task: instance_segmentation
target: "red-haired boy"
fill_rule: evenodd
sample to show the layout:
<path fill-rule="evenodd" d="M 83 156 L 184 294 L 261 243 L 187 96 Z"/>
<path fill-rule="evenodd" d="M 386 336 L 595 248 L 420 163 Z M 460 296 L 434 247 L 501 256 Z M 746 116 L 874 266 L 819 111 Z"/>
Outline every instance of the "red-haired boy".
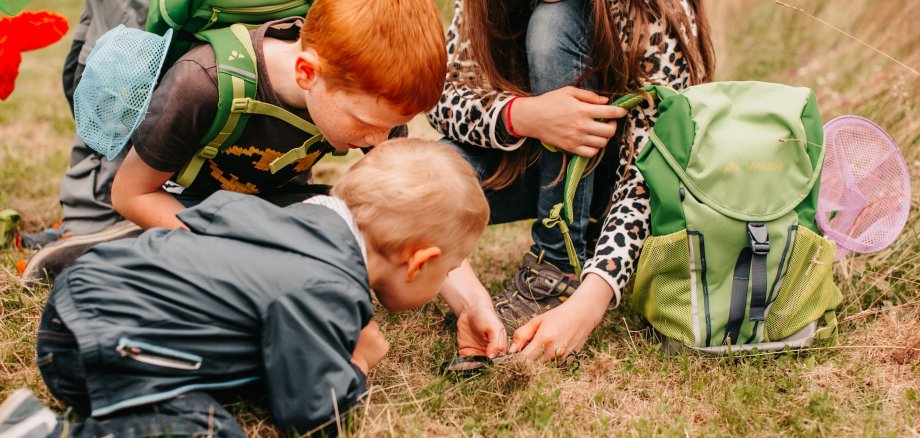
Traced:
<path fill-rule="evenodd" d="M 183 226 L 175 215 L 220 189 L 255 195 L 284 206 L 316 193 L 306 185 L 313 164 L 330 151 L 371 146 L 385 140 L 392 128 L 405 123 L 415 115 L 434 106 L 440 96 L 440 83 L 445 75 L 446 56 L 443 30 L 439 13 L 431 0 L 316 0 L 305 19 L 294 17 L 265 24 L 251 32 L 259 79 L 256 100 L 278 106 L 314 124 L 326 140 L 310 146 L 287 165 L 273 170 L 268 164 L 301 146 L 313 136 L 277 118 L 252 114 L 235 145 L 221 148 L 217 155 L 204 162 L 194 179 L 183 187 L 176 184 L 180 171 L 201 148 L 200 140 L 208 130 L 218 108 L 217 61 L 210 44 L 189 51 L 169 69 L 153 95 L 147 115 L 130 140 L 133 146 L 111 183 L 111 202 L 118 214 L 143 229 L 156 227 L 175 228 Z M 59 240 L 33 255 L 22 276 L 28 281 L 54 276 L 94 244 L 139 233 L 138 228 L 126 222 L 98 233 Z"/>

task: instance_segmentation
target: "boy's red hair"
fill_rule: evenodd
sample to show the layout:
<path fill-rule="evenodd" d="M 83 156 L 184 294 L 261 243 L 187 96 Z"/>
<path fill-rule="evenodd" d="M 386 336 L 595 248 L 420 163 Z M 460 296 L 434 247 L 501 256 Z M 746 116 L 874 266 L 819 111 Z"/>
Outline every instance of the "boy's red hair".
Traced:
<path fill-rule="evenodd" d="M 332 87 L 358 91 L 382 97 L 402 110 L 405 115 L 412 115 L 429 109 L 435 105 L 440 97 L 446 73 L 446 55 L 444 34 L 440 16 L 432 0 L 315 0 L 308 13 L 301 34 L 303 49 L 314 48 L 322 61 L 320 74 Z"/>

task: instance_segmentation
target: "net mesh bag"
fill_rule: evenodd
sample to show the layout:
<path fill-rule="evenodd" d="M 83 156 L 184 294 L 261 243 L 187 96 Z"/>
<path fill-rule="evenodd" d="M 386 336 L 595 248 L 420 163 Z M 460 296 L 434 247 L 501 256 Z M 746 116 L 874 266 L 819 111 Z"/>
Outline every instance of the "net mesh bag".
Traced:
<path fill-rule="evenodd" d="M 89 56 L 81 79 L 74 93 L 74 113 L 78 134 L 88 146 L 111 160 L 118 155 L 144 117 L 159 76 L 172 37 L 172 29 L 168 30 L 163 36 L 120 25 L 101 36 Z"/>
<path fill-rule="evenodd" d="M 838 245 L 837 259 L 841 259 L 850 251 L 861 253 L 871 253 L 879 251 L 894 242 L 906 223 L 910 206 L 911 188 L 906 164 L 896 144 L 882 129 L 869 120 L 855 116 L 842 116 L 832 120 L 825 125 L 826 153 L 820 189 L 816 221 L 824 234 Z"/>

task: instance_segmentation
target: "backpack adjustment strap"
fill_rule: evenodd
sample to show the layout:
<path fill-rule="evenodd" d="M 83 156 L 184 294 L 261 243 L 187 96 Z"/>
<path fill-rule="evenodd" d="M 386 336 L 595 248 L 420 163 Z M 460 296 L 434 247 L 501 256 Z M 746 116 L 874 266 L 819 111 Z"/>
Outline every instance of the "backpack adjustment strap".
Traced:
<path fill-rule="evenodd" d="M 309 155 L 308 151 L 310 147 L 319 142 L 326 140 L 322 134 L 316 134 L 305 142 L 299 147 L 291 150 L 272 161 L 269 165 L 270 172 L 274 174 L 282 169 L 298 160 L 305 158 Z M 314 153 L 319 154 L 322 152 L 320 151 L 314 151 Z"/>
<path fill-rule="evenodd" d="M 768 230 L 764 223 L 753 222 L 747 224 L 747 230 L 750 246 L 752 252 L 751 259 L 751 275 L 752 289 L 750 311 L 750 321 L 763 321 L 765 317 L 767 286 L 767 257 L 771 247 Z"/>
<path fill-rule="evenodd" d="M 313 135 L 320 135 L 321 133 L 316 126 L 304 119 L 278 106 L 248 98 L 243 98 L 238 100 L 234 99 L 233 106 L 230 110 L 237 113 L 252 114 L 257 114 L 272 117 L 283 121 L 291 125 L 300 130 Z"/>
<path fill-rule="evenodd" d="M 244 26 L 232 25 L 231 27 L 200 32 L 196 36 L 212 46 L 217 64 L 218 107 L 214 118 L 208 130 L 203 136 L 200 143 L 202 146 L 192 158 L 178 173 L 176 183 L 188 188 L 195 180 L 205 161 L 215 158 L 221 149 L 233 145 L 242 134 L 248 120 L 248 114 L 234 109 L 243 108 L 246 100 L 255 97 L 257 93 L 258 71 L 256 64 L 256 58 L 249 33 Z"/>
<path fill-rule="evenodd" d="M 566 243 L 566 250 L 570 264 L 575 270 L 576 274 L 580 277 L 582 269 L 569 233 L 566 221 L 570 224 L 574 222 L 574 211 L 572 206 L 580 182 L 588 166 L 590 159 L 582 156 L 572 155 L 569 160 L 566 170 L 563 188 L 563 197 L 562 202 L 554 206 L 549 217 L 542 220 L 543 225 L 550 228 L 558 225 Z M 662 91 L 662 87 L 656 86 L 643 87 L 640 92 L 624 95 L 609 104 L 629 110 L 650 98 L 654 100 L 666 97 L 667 91 Z M 559 152 L 559 149 L 545 143 L 541 143 L 547 150 L 554 153 Z M 607 119 L 598 119 L 598 121 L 607 122 Z"/>
<path fill-rule="evenodd" d="M 723 344 L 729 341 L 731 345 L 736 345 L 740 343 L 739 339 L 742 323 L 747 306 L 747 294 L 751 276 L 752 251 L 749 247 L 745 247 L 740 251 L 733 273 L 731 294 L 729 308 L 729 312 Z"/>
<path fill-rule="evenodd" d="M 732 345 L 738 345 L 744 315 L 748 309 L 747 300 L 749 287 L 751 291 L 749 314 L 749 321 L 764 321 L 765 317 L 767 286 L 767 257 L 771 248 L 768 229 L 764 223 L 756 222 L 750 222 L 746 227 L 749 245 L 740 251 L 733 274 L 731 299 L 724 343 L 730 339 Z"/>

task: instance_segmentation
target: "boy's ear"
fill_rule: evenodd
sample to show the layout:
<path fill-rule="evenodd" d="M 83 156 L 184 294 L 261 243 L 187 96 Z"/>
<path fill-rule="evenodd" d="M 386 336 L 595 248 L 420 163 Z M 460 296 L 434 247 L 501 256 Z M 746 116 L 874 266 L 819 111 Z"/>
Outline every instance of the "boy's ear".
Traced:
<path fill-rule="evenodd" d="M 424 267 L 427 262 L 440 256 L 442 252 L 440 248 L 435 246 L 430 247 L 418 247 L 405 250 L 404 255 L 407 265 L 407 273 L 406 282 L 411 283 Z"/>
<path fill-rule="evenodd" d="M 316 83 L 317 73 L 320 65 L 320 61 L 318 55 L 315 50 L 310 49 L 300 52 L 295 62 L 295 80 L 300 87 L 305 90 L 311 90 Z"/>

